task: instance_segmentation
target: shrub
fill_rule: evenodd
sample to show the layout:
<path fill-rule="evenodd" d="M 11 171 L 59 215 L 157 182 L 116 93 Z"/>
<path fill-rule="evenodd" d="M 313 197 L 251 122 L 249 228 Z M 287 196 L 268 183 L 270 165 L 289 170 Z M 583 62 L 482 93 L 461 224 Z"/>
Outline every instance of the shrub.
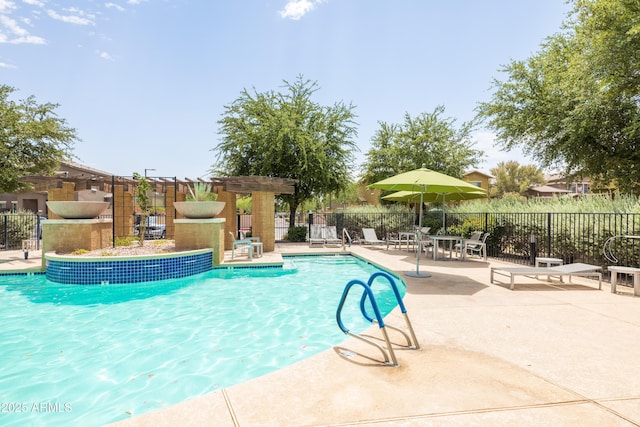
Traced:
<path fill-rule="evenodd" d="M 133 242 L 137 241 L 137 238 L 130 236 L 127 236 L 123 237 L 115 237 L 115 246 L 130 246 Z"/>
<path fill-rule="evenodd" d="M 287 240 L 291 241 L 292 242 L 302 242 L 306 241 L 307 229 L 305 226 L 297 226 L 295 227 L 290 227 L 288 230 L 287 236 Z"/>

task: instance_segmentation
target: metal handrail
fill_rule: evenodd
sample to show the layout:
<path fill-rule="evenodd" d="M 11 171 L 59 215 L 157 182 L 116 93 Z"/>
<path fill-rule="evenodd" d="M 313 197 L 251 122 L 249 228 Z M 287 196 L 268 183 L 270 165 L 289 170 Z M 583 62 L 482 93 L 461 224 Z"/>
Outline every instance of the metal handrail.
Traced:
<path fill-rule="evenodd" d="M 367 284 L 371 289 L 376 278 L 381 277 L 387 279 L 393 291 L 401 311 L 405 320 L 406 325 L 411 337 L 404 331 L 399 328 L 389 325 L 386 326 L 397 331 L 403 335 L 407 341 L 407 347 L 413 349 L 418 349 L 420 348 L 413 328 L 407 313 L 407 311 L 395 281 L 391 275 L 385 272 L 376 272 L 371 275 L 367 283 Z M 366 311 L 365 303 L 369 294 L 364 292 L 360 301 L 360 308 L 363 315 L 370 322 L 375 323 L 376 319 L 369 315 Z M 371 305 L 373 306 L 373 301 Z"/>
<path fill-rule="evenodd" d="M 609 261 L 617 264 L 618 260 L 613 253 L 613 251 L 611 248 L 611 244 L 617 239 L 623 239 L 621 238 L 640 240 L 640 236 L 634 235 L 616 235 L 608 238 L 603 245 L 603 254 L 605 258 Z"/>
<path fill-rule="evenodd" d="M 342 247 L 344 251 L 345 249 L 345 240 L 349 241 L 348 242 L 348 246 L 351 247 L 352 241 L 352 240 L 346 228 L 343 227 L 342 232 Z"/>
<path fill-rule="evenodd" d="M 381 314 L 370 286 L 358 279 L 354 279 L 347 283 L 344 290 L 338 307 L 336 313 L 336 320 L 340 328 L 344 333 L 374 346 L 380 350 L 384 358 L 384 364 L 397 367 L 398 363 L 385 327 Z M 341 317 L 341 312 L 348 294 L 351 289 L 354 285 L 359 285 L 364 288 L 364 292 L 368 295 L 375 314 L 378 325 L 382 333 L 387 346 L 388 351 L 383 347 L 374 341 L 356 333 L 350 331 L 344 324 Z"/>

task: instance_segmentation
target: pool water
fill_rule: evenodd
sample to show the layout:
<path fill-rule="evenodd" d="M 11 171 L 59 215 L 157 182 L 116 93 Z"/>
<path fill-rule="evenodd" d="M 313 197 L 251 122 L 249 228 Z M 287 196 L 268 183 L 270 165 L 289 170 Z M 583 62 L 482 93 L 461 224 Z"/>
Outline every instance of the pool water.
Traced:
<path fill-rule="evenodd" d="M 367 280 L 377 268 L 353 256 L 309 256 L 286 258 L 284 268 L 214 270 L 187 278 L 123 285 L 92 286 L 62 285 L 47 281 L 44 276 L 0 276 L 0 426 L 40 425 L 103 425 L 164 407 L 274 371 L 336 345 L 346 338 L 335 322 L 336 309 L 346 283 L 352 279 Z M 361 292 L 351 291 L 342 312 L 342 319 L 350 330 L 361 331 L 370 326 L 361 316 L 358 303 Z M 373 287 L 380 310 L 385 315 L 397 305 L 388 283 Z M 404 294 L 404 282 L 397 280 L 400 291 Z"/>

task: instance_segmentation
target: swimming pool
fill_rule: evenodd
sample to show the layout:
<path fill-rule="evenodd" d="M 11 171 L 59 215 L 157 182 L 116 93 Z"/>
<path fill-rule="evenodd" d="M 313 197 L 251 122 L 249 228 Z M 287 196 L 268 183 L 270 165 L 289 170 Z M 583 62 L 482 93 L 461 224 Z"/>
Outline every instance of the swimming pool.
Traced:
<path fill-rule="evenodd" d="M 47 281 L 45 276 L 0 276 L 0 406 L 0 424 L 14 426 L 29 424 L 64 425 L 99 425 L 124 419 L 167 406 L 274 371 L 336 345 L 346 338 L 335 323 L 335 312 L 345 284 L 352 279 L 366 280 L 377 268 L 352 255 L 287 257 L 283 269 L 218 269 L 186 278 L 124 285 L 92 286 L 62 285 Z M 359 294 L 343 306 L 342 317 L 352 331 L 361 331 L 370 326 L 362 317 L 358 308 Z M 396 301 L 389 286 L 373 287 L 383 316 L 395 307 Z M 403 295 L 405 283 L 397 281 Z"/>

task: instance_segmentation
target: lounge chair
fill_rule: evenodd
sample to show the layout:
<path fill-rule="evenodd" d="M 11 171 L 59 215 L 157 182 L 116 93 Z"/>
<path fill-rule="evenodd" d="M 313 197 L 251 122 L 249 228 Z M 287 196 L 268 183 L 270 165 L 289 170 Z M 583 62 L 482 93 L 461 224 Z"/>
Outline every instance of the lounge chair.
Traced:
<path fill-rule="evenodd" d="M 339 245 L 342 244 L 342 239 L 338 238 L 336 226 L 326 226 L 324 230 L 325 234 L 325 244 L 335 245 Z"/>
<path fill-rule="evenodd" d="M 363 237 L 364 235 L 362 242 L 364 244 L 369 244 L 373 245 L 380 244 L 385 244 L 387 243 L 383 240 L 378 239 L 377 235 L 376 234 L 375 229 L 371 228 L 364 228 L 362 229 L 363 233 Z"/>
<path fill-rule="evenodd" d="M 561 277 L 568 276 L 570 284 L 572 276 L 587 277 L 592 276 L 598 278 L 599 289 L 601 289 L 602 283 L 602 275 L 600 266 L 592 265 L 581 263 L 573 263 L 559 266 L 549 267 L 491 267 L 490 280 L 491 284 L 498 283 L 507 284 L 504 282 L 499 282 L 494 278 L 497 275 L 508 277 L 510 281 L 510 289 L 514 290 L 514 280 L 516 276 L 536 276 L 541 275 Z"/>
<path fill-rule="evenodd" d="M 310 224 L 310 233 L 308 241 L 309 241 L 309 247 L 316 245 L 324 246 L 325 242 L 325 239 L 323 235 L 323 225 Z"/>

